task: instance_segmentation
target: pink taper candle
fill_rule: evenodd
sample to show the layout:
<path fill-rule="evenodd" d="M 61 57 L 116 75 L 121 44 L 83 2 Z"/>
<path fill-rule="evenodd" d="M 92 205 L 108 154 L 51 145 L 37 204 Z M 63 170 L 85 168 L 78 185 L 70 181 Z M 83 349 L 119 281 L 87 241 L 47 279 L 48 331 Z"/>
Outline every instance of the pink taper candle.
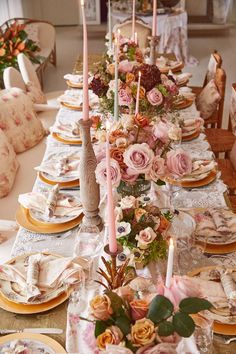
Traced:
<path fill-rule="evenodd" d="M 110 156 L 109 135 L 109 123 L 107 123 L 106 146 L 106 162 L 107 184 L 107 197 L 108 219 L 108 233 L 109 251 L 112 253 L 116 253 L 118 248 L 117 246 L 116 233 L 116 226 L 115 219 L 114 206 L 112 188 L 111 172 L 110 163 Z"/>
<path fill-rule="evenodd" d="M 84 0 L 81 0 L 81 8 L 83 23 L 83 120 L 88 120 L 89 118 L 89 100 L 88 81 L 88 48 L 87 31 L 86 20 L 84 8 Z"/>
<path fill-rule="evenodd" d="M 133 0 L 132 16 L 132 36 L 131 38 L 134 42 L 135 37 L 134 39 L 135 33 L 135 0 Z"/>
<path fill-rule="evenodd" d="M 157 0 L 153 0 L 153 16 L 152 31 L 152 36 L 156 36 L 157 35 L 156 31 L 157 25 Z"/>
<path fill-rule="evenodd" d="M 173 240 L 171 237 L 169 243 L 168 260 L 167 265 L 166 280 L 165 285 L 168 289 L 170 287 L 171 283 L 172 275 L 173 271 L 174 255 L 174 247 Z"/>
<path fill-rule="evenodd" d="M 137 89 L 136 100 L 135 115 L 137 115 L 139 111 L 139 105 L 140 89 L 141 73 L 139 70 L 138 84 Z"/>

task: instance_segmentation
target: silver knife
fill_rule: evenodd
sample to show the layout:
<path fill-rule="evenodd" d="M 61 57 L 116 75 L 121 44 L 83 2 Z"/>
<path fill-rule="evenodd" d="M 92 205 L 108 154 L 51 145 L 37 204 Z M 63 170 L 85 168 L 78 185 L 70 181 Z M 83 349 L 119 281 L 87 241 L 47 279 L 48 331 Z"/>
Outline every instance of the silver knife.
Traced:
<path fill-rule="evenodd" d="M 19 329 L 21 330 L 13 329 L 0 329 L 0 334 L 3 335 L 1 334 L 19 333 L 27 332 L 28 333 L 33 333 L 50 334 L 62 334 L 63 332 L 63 330 L 58 328 L 26 328 L 24 329 Z"/>

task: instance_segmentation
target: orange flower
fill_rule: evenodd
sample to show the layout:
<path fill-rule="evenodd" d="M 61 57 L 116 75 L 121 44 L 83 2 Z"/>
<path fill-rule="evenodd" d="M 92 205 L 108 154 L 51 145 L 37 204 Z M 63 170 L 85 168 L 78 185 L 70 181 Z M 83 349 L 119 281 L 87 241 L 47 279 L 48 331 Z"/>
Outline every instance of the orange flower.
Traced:
<path fill-rule="evenodd" d="M 97 337 L 97 345 L 99 348 L 99 349 L 103 350 L 105 349 L 107 344 L 111 344 L 118 345 L 121 341 L 123 337 L 123 334 L 119 328 L 120 327 L 114 326 L 112 326 L 108 328 L 104 332 Z"/>
<path fill-rule="evenodd" d="M 91 116 L 90 118 L 92 121 L 92 126 L 94 129 L 98 129 L 100 127 L 101 123 L 101 119 L 99 115 L 95 115 L 97 116 Z"/>
<path fill-rule="evenodd" d="M 126 82 L 127 84 L 132 82 L 135 81 L 135 77 L 134 74 L 128 72 L 126 75 Z"/>
<path fill-rule="evenodd" d="M 111 144 L 115 142 L 118 138 L 122 138 L 122 137 L 126 138 L 127 137 L 127 133 L 126 133 L 121 130 L 117 129 L 118 130 L 115 130 L 110 133 L 109 140 Z"/>
<path fill-rule="evenodd" d="M 105 321 L 109 319 L 113 312 L 111 305 L 111 302 L 108 296 L 106 295 L 96 295 L 90 302 L 90 306 L 92 313 L 95 318 L 100 320 Z"/>
<path fill-rule="evenodd" d="M 158 229 L 156 230 L 161 233 L 167 230 L 170 225 L 170 223 L 165 217 L 161 215 L 160 218 L 160 224 Z"/>
<path fill-rule="evenodd" d="M 0 49 L 0 57 L 5 55 L 6 51 L 3 47 L 1 48 Z"/>
<path fill-rule="evenodd" d="M 141 114 L 136 114 L 136 116 L 134 118 L 134 123 L 139 126 L 141 127 L 145 127 L 145 126 L 149 125 L 149 121 L 148 117 L 140 115 Z"/>
<path fill-rule="evenodd" d="M 139 96 L 141 100 L 142 99 L 146 97 L 145 96 L 146 91 L 144 87 L 142 86 L 140 86 Z"/>
<path fill-rule="evenodd" d="M 121 148 L 115 147 L 117 148 L 111 148 L 110 150 L 110 154 L 111 158 L 115 159 L 119 164 L 121 168 L 125 168 L 126 166 L 126 165 L 123 160 L 123 154 L 125 150 L 125 148 L 119 147 Z"/>

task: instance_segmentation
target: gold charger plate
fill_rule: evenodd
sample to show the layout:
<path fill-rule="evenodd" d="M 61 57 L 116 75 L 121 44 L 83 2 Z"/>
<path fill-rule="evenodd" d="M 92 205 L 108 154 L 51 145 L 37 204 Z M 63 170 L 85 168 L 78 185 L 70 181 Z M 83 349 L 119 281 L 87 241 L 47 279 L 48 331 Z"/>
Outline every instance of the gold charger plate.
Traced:
<path fill-rule="evenodd" d="M 221 323 L 217 321 L 214 321 L 213 324 L 213 331 L 218 334 L 227 335 L 236 335 L 236 324 L 227 324 Z M 197 275 L 202 271 L 204 271 L 219 268 L 219 266 L 207 266 L 209 267 L 204 267 L 195 269 L 187 273 L 188 276 L 193 277 Z"/>
<path fill-rule="evenodd" d="M 196 131 L 190 135 L 186 136 L 182 136 L 182 141 L 185 142 L 190 141 L 199 137 L 200 133 L 200 130 L 198 130 Z"/>
<path fill-rule="evenodd" d="M 82 144 L 82 140 L 69 140 L 62 138 L 58 133 L 54 133 L 53 131 L 52 136 L 53 138 L 60 142 L 65 143 L 63 144 L 76 145 L 80 145 Z"/>
<path fill-rule="evenodd" d="M 83 213 L 82 213 L 76 218 L 70 221 L 64 223 L 56 224 L 47 224 L 36 220 L 31 217 L 30 214 L 29 209 L 24 208 L 21 204 L 17 209 L 16 216 L 16 220 L 19 225 L 30 231 L 38 233 L 46 233 L 50 234 L 63 232 L 71 229 L 77 226 L 81 223 L 83 217 Z"/>
<path fill-rule="evenodd" d="M 6 335 L 0 338 L 0 345 L 4 345 L 11 341 L 24 340 L 34 340 L 42 343 L 49 347 L 56 353 L 67 353 L 63 347 L 55 340 L 48 336 L 40 334 L 34 333 L 29 333 L 25 332 L 27 333 L 17 333 Z"/>
<path fill-rule="evenodd" d="M 205 186 L 209 184 L 214 181 L 217 175 L 217 172 L 214 168 L 208 175 L 208 176 L 200 180 L 196 181 L 187 181 L 175 180 L 170 178 L 166 178 L 166 182 L 167 182 L 174 185 L 187 188 L 192 188 Z"/>
<path fill-rule="evenodd" d="M 184 100 L 179 102 L 180 103 L 174 103 L 174 109 L 179 110 L 184 109 L 189 107 L 193 104 L 194 100 L 189 99 L 185 98 Z"/>
<path fill-rule="evenodd" d="M 52 185 L 60 184 L 58 185 L 61 187 L 68 188 L 75 187 L 79 187 L 80 183 L 79 179 L 67 182 L 63 182 L 53 181 L 47 178 L 40 172 L 38 172 L 38 175 L 42 182 L 43 181 L 45 183 Z"/>
<path fill-rule="evenodd" d="M 82 89 L 83 87 L 83 83 L 79 83 L 77 84 L 72 82 L 68 80 L 67 79 L 66 83 L 69 87 L 73 88 Z"/>
<path fill-rule="evenodd" d="M 60 102 L 62 106 L 63 106 L 70 109 L 78 111 L 82 111 L 82 106 L 77 106 L 71 105 L 65 102 Z"/>

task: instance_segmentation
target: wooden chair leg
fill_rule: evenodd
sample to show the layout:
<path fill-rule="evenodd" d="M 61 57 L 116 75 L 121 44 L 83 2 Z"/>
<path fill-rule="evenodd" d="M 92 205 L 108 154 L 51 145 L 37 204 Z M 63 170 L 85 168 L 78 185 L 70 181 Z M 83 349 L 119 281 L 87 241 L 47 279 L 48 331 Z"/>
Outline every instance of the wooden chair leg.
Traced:
<path fill-rule="evenodd" d="M 57 63 L 56 56 L 56 45 L 54 45 L 54 48 L 51 53 L 50 58 L 50 63 L 56 67 Z"/>

